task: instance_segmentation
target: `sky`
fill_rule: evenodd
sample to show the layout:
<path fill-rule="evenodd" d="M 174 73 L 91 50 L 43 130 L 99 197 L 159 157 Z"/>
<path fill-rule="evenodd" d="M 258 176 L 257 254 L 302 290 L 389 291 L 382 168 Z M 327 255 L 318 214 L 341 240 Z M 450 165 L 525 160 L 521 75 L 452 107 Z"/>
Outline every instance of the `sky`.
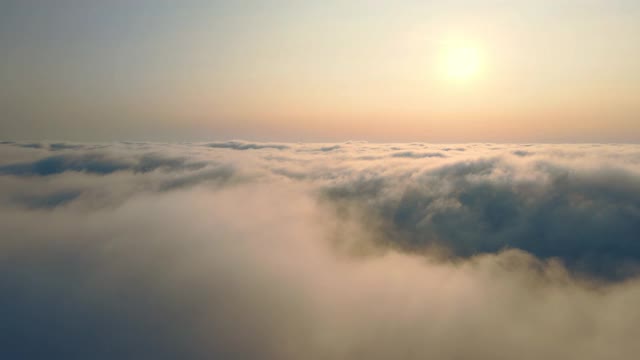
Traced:
<path fill-rule="evenodd" d="M 0 359 L 228 359 L 232 360 L 473 359 L 567 360 L 633 359 L 640 351 L 637 335 L 640 311 L 640 2 L 636 0 L 451 0 L 445 1 L 157 0 L 0 0 Z"/>
<path fill-rule="evenodd" d="M 397 1 L 147 1 L 0 0 L 0 103 L 1 109 L 0 132 L 2 139 L 38 140 L 106 141 L 123 140 L 188 141 L 243 139 L 266 141 L 342 141 L 354 139 L 374 141 L 487 142 L 639 142 L 640 134 L 640 3 L 631 0 Z"/>

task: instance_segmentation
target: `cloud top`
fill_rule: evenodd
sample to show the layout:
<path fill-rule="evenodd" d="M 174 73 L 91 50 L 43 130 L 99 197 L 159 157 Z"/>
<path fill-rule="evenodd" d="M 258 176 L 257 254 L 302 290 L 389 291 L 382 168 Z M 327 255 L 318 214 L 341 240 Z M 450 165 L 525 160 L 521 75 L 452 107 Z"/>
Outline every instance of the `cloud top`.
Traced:
<path fill-rule="evenodd" d="M 632 358 L 639 349 L 632 329 L 639 323 L 640 207 L 640 147 L 632 145 L 378 144 L 355 142 L 336 144 L 276 144 L 237 142 L 178 144 L 126 143 L 102 144 L 29 143 L 5 142 L 0 144 L 0 283 L 3 318 L 2 336 L 7 345 L 0 352 L 6 358 L 69 358 L 384 359 L 531 358 L 568 359 Z"/>

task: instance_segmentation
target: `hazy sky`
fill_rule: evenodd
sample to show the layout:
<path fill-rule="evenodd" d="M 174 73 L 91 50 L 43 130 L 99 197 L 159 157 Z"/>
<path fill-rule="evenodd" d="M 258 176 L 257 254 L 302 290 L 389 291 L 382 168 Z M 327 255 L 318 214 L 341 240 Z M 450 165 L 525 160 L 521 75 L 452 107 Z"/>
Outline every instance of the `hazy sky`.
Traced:
<path fill-rule="evenodd" d="M 358 139 L 377 141 L 599 141 L 640 142 L 640 2 L 634 0 L 392 1 L 66 1 L 0 0 L 0 137 L 9 139 L 112 140 L 197 140 L 239 138 L 263 140 L 335 141 Z M 460 77 L 450 75 L 470 67 L 474 70 Z"/>

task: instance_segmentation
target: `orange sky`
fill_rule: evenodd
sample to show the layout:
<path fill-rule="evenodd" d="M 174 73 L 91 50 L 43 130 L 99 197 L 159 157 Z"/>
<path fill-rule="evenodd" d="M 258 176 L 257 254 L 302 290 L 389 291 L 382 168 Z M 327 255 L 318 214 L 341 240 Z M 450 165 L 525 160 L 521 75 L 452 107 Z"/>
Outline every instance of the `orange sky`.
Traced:
<path fill-rule="evenodd" d="M 11 5 L 2 16 L 0 51 L 7 55 L 0 60 L 0 69 L 7 85 L 0 96 L 5 118 L 0 124 L 2 136 L 27 139 L 112 140 L 118 139 L 179 140 L 222 138 L 253 138 L 267 140 L 315 140 L 338 141 L 354 138 L 378 141 L 640 141 L 640 3 L 629 1 L 562 0 L 495 2 L 465 0 L 435 3 L 419 1 L 374 1 L 363 3 L 333 0 L 319 4 L 285 1 L 258 1 L 245 4 L 189 1 L 171 5 L 147 1 L 107 4 L 101 2 Z"/>

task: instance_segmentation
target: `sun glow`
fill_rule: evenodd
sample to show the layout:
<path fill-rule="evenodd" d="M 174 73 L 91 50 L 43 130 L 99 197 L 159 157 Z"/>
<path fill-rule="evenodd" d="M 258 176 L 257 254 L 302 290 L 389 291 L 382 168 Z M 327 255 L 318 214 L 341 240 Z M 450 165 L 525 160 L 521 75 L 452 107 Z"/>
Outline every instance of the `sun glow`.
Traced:
<path fill-rule="evenodd" d="M 476 76 L 482 68 L 482 59 L 480 50 L 476 47 L 469 45 L 462 45 L 456 44 L 446 46 L 442 51 L 440 68 L 441 66 L 441 72 L 449 79 L 456 81 L 467 81 Z"/>

